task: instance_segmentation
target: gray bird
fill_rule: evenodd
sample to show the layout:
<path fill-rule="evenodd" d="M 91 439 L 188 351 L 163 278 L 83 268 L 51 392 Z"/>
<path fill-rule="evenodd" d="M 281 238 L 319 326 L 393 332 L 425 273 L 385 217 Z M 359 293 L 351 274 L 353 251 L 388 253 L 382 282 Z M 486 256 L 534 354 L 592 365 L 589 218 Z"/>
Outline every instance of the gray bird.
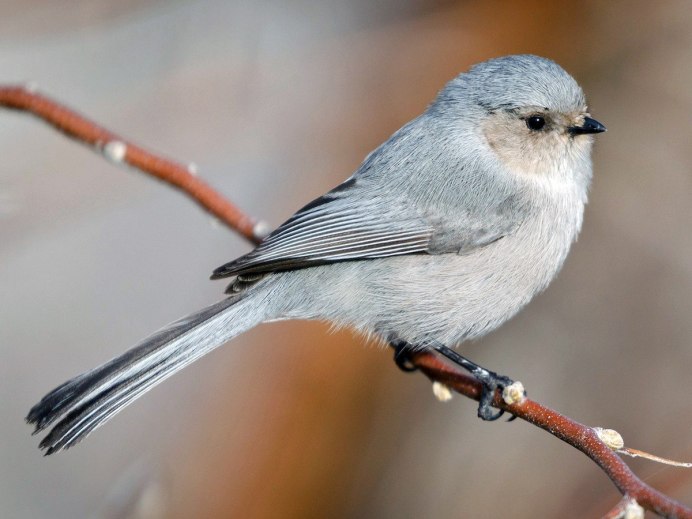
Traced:
<path fill-rule="evenodd" d="M 74 445 L 138 397 L 185 366 L 243 332 L 263 322 L 291 319 L 327 320 L 337 326 L 348 326 L 396 347 L 400 359 L 416 348 L 433 348 L 454 359 L 478 377 L 485 387 L 478 415 L 485 419 L 496 418 L 489 406 L 496 388 L 512 382 L 451 352 L 448 347 L 484 335 L 512 317 L 555 277 L 580 229 L 592 172 L 592 135 L 606 130 L 604 126 L 589 116 L 583 92 L 574 79 L 553 61 L 528 54 L 491 59 L 450 80 L 425 112 L 408 123 L 372 152 L 348 180 L 299 210 L 251 252 L 215 270 L 211 279 L 235 277 L 226 291 L 230 297 L 167 326 L 118 357 L 57 387 L 32 408 L 26 420 L 41 431 L 58 421 L 39 445 L 49 454 Z"/>

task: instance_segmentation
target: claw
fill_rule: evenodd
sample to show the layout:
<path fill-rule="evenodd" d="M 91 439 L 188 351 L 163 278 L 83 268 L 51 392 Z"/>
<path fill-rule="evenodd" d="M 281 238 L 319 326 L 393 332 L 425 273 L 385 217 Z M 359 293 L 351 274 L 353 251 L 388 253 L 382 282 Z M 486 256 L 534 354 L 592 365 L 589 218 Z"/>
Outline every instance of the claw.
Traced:
<path fill-rule="evenodd" d="M 480 401 L 479 402 L 478 413 L 477 411 L 478 417 L 485 421 L 495 421 L 502 417 L 505 413 L 505 410 L 500 409 L 495 412 L 491 405 L 495 391 L 484 386 Z M 489 398 L 485 397 L 486 392 Z"/>
<path fill-rule="evenodd" d="M 405 372 L 414 372 L 418 369 L 412 362 L 410 358 L 411 347 L 407 342 L 399 340 L 393 340 L 390 344 L 394 350 L 394 360 L 399 369 Z"/>
<path fill-rule="evenodd" d="M 493 411 L 492 404 L 497 389 L 504 387 L 507 377 L 501 377 L 492 372 L 487 372 L 480 376 L 476 375 L 482 383 L 482 392 L 479 400 L 478 417 L 485 421 L 493 421 L 497 420 L 505 414 L 504 410 Z"/>
<path fill-rule="evenodd" d="M 485 421 L 495 421 L 502 417 L 505 413 L 505 411 L 501 409 L 496 412 L 497 413 L 485 414 L 481 414 L 481 410 L 479 406 L 479 409 L 478 414 L 481 419 Z M 493 408 L 488 408 L 489 411 Z"/>

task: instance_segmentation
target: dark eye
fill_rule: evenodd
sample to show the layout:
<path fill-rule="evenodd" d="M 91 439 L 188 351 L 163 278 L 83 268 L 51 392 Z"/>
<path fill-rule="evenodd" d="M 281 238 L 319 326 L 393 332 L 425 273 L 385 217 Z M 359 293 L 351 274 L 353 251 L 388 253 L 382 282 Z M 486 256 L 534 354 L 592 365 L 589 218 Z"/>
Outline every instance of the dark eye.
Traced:
<path fill-rule="evenodd" d="M 527 118 L 526 123 L 527 127 L 531 130 L 537 131 L 542 129 L 545 125 L 545 118 L 541 116 L 535 115 Z"/>

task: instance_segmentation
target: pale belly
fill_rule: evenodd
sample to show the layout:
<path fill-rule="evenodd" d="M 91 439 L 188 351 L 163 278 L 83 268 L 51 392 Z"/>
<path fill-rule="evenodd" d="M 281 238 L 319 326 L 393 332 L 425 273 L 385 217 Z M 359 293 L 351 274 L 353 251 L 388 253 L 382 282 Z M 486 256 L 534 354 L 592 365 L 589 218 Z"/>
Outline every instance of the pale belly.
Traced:
<path fill-rule="evenodd" d="M 301 283 L 291 293 L 302 294 L 290 303 L 283 317 L 327 320 L 339 326 L 350 326 L 368 334 L 374 334 L 385 340 L 395 336 L 412 344 L 423 344 L 435 341 L 452 346 L 464 340 L 481 336 L 500 325 L 515 314 L 551 281 L 563 263 L 571 241 L 549 239 L 539 247 L 522 247 L 521 236 L 504 239 L 466 255 L 447 254 L 434 256 L 425 254 L 401 256 L 366 261 L 332 264 L 282 274 L 286 284 Z"/>

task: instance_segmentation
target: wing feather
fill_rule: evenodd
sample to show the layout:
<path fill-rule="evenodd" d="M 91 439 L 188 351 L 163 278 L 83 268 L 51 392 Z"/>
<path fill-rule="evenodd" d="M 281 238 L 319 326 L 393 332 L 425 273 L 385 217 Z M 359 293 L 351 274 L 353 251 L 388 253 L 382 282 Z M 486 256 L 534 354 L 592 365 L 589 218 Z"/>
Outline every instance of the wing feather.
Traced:
<path fill-rule="evenodd" d="M 272 233 L 253 251 L 215 270 L 212 279 L 242 274 L 287 270 L 326 263 L 359 259 L 366 259 L 425 252 L 433 234 L 433 228 L 419 218 L 403 218 L 395 207 L 373 207 L 374 201 L 353 204 L 358 197 L 342 195 L 354 188 L 352 183 L 348 189 L 338 188 L 307 205 Z"/>
<path fill-rule="evenodd" d="M 513 230 L 521 221 L 520 207 L 512 196 L 501 199 L 484 200 L 488 205 L 457 207 L 441 212 L 434 202 L 427 204 L 414 203 L 399 189 L 374 188 L 372 183 L 355 175 L 341 185 L 305 206 L 272 233 L 253 251 L 216 269 L 211 277 L 215 279 L 233 276 L 260 275 L 275 271 L 296 269 L 333 262 L 379 258 L 400 255 L 423 253 L 435 254 L 456 253 L 462 254 L 494 242 Z"/>

